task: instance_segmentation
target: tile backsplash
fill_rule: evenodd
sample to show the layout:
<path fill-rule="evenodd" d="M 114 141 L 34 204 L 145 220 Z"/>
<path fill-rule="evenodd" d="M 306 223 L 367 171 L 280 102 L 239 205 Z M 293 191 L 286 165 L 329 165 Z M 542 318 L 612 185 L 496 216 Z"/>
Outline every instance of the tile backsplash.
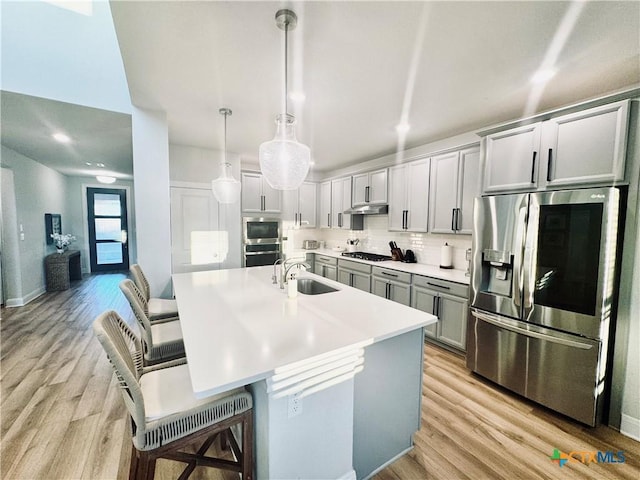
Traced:
<path fill-rule="evenodd" d="M 332 248 L 338 246 L 346 248 L 348 239 L 359 239 L 358 250 L 375 253 L 390 255 L 389 241 L 395 241 L 402 250 L 410 249 L 416 254 L 417 263 L 440 266 L 441 248 L 446 242 L 453 247 L 453 265 L 455 269 L 467 270 L 466 249 L 471 248 L 471 235 L 453 234 L 449 235 L 425 233 L 395 232 L 388 231 L 388 215 L 369 215 L 364 217 L 364 230 L 358 231 L 353 230 L 321 229 L 293 229 L 291 223 L 283 222 L 284 233 L 293 244 L 293 248 L 302 248 L 303 240 L 313 239 L 326 242 L 326 248 Z"/>

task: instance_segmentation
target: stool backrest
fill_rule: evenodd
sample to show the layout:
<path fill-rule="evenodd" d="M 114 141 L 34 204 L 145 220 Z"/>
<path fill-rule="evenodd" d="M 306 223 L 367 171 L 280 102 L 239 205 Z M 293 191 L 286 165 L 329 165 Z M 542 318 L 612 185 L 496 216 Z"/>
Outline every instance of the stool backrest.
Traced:
<path fill-rule="evenodd" d="M 97 317 L 93 324 L 93 330 L 106 353 L 121 387 L 121 391 L 125 405 L 132 419 L 132 435 L 143 435 L 146 428 L 144 405 L 142 393 L 139 383 L 139 379 L 143 370 L 142 349 L 140 340 L 121 317 L 114 311 L 110 310 L 103 313 Z"/>
<path fill-rule="evenodd" d="M 120 282 L 119 287 L 127 299 L 132 309 L 141 331 L 142 343 L 146 353 L 153 345 L 153 341 L 150 321 L 148 317 L 148 305 L 146 300 L 140 291 L 131 279 L 126 279 Z"/>
<path fill-rule="evenodd" d="M 150 285 L 139 264 L 134 264 L 130 266 L 130 272 L 134 282 L 136 286 L 148 302 L 150 298 Z"/>

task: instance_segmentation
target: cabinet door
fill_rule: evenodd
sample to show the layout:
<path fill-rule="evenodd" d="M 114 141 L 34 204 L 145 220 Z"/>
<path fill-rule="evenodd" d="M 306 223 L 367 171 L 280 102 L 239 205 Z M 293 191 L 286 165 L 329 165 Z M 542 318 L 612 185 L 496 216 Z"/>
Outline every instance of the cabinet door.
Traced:
<path fill-rule="evenodd" d="M 298 202 L 298 222 L 301 228 L 316 228 L 317 224 L 317 184 L 309 182 L 305 182 L 299 187 Z"/>
<path fill-rule="evenodd" d="M 466 350 L 466 334 L 467 320 L 468 302 L 466 299 L 444 294 L 439 294 L 438 305 L 438 315 L 440 322 L 440 327 L 438 336 L 438 340 L 462 350 Z"/>
<path fill-rule="evenodd" d="M 372 276 L 356 272 L 352 272 L 352 286 L 363 291 L 367 292 L 371 292 L 371 277 Z"/>
<path fill-rule="evenodd" d="M 454 221 L 455 217 L 455 210 L 458 206 L 457 202 L 458 198 L 459 158 L 459 153 L 458 151 L 432 157 L 431 162 L 431 177 L 429 190 L 430 196 L 430 210 L 429 229 L 431 233 L 453 233 L 455 229 Z"/>
<path fill-rule="evenodd" d="M 325 268 L 324 270 L 325 265 L 323 263 L 315 261 L 314 264 L 313 273 L 317 274 L 323 277 L 325 277 Z"/>
<path fill-rule="evenodd" d="M 436 306 L 435 304 L 437 296 L 435 292 L 421 288 L 413 287 L 412 290 L 411 306 L 426 313 L 434 314 Z M 438 325 L 440 321 L 426 327 L 425 328 L 425 335 L 436 340 L 438 333 Z"/>
<path fill-rule="evenodd" d="M 287 221 L 294 222 L 297 227 L 298 224 L 298 202 L 299 190 L 287 190 L 282 192 L 282 220 Z"/>
<path fill-rule="evenodd" d="M 281 191 L 272 188 L 264 178 L 262 178 L 262 194 L 264 198 L 263 207 L 264 205 L 264 212 L 273 213 L 277 213 L 281 212 Z"/>
<path fill-rule="evenodd" d="M 540 132 L 541 128 L 540 123 L 537 123 L 489 135 L 484 138 L 486 160 L 484 170 L 483 193 L 536 190 L 539 165 Z"/>
<path fill-rule="evenodd" d="M 352 176 L 352 206 L 365 205 L 367 202 L 365 196 L 367 189 L 369 185 L 369 175 L 365 173 L 366 174 L 361 174 Z"/>
<path fill-rule="evenodd" d="M 543 123 L 542 156 L 540 183 L 548 188 L 561 186 L 600 183 L 610 183 L 623 180 L 625 165 L 627 130 L 629 114 L 629 101 L 623 101 L 551 119 Z"/>
<path fill-rule="evenodd" d="M 343 205 L 344 183 L 341 179 L 331 181 L 331 227 L 335 229 L 342 228 L 344 217 L 342 205 Z"/>
<path fill-rule="evenodd" d="M 429 180 L 430 176 L 429 167 L 430 163 L 429 159 L 426 159 L 413 162 L 407 165 L 407 211 L 405 223 L 405 229 L 412 232 L 427 232 L 428 224 L 429 200 Z"/>
<path fill-rule="evenodd" d="M 242 210 L 246 212 L 262 212 L 262 175 L 255 173 L 242 172 L 241 179 L 242 184 L 241 189 Z"/>
<path fill-rule="evenodd" d="M 319 224 L 320 228 L 331 228 L 331 209 L 332 197 L 331 192 L 332 182 L 329 181 L 321 183 L 320 188 L 320 220 Z"/>
<path fill-rule="evenodd" d="M 376 204 L 383 204 L 387 203 L 387 169 L 385 169 L 369 173 L 369 203 Z"/>
<path fill-rule="evenodd" d="M 371 284 L 371 293 L 372 293 L 383 298 L 387 298 L 388 286 L 388 281 L 376 277 L 372 277 Z"/>
<path fill-rule="evenodd" d="M 473 220 L 473 209 L 474 199 L 480 195 L 480 151 L 478 147 L 474 147 L 460 151 L 459 168 L 459 181 L 458 192 L 459 192 L 457 224 L 457 232 L 463 234 L 472 234 Z"/>
<path fill-rule="evenodd" d="M 390 282 L 390 299 L 403 305 L 410 306 L 410 286 L 411 285 L 397 282 Z"/>
<path fill-rule="evenodd" d="M 351 277 L 352 273 L 348 270 L 338 268 L 337 273 L 337 281 L 341 283 L 346 285 L 351 286 Z"/>
<path fill-rule="evenodd" d="M 389 200 L 388 223 L 388 229 L 392 231 L 397 231 L 404 230 L 404 213 L 407 208 L 407 198 L 406 177 L 407 165 L 399 165 L 389 169 Z"/>
<path fill-rule="evenodd" d="M 346 177 L 341 180 L 342 184 L 342 199 L 341 212 L 343 212 L 351 207 L 352 188 L 351 177 Z M 342 213 L 341 220 L 341 229 L 351 230 L 352 225 L 352 215 Z"/>
<path fill-rule="evenodd" d="M 328 278 L 332 280 L 337 281 L 337 267 L 335 266 L 329 265 L 325 265 L 325 269 L 324 270 L 325 272 L 324 277 Z"/>

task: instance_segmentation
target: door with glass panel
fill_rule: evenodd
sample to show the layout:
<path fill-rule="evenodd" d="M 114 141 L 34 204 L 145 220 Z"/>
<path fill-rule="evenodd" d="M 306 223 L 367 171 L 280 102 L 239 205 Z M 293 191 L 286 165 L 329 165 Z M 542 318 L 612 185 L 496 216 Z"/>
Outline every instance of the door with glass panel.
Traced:
<path fill-rule="evenodd" d="M 89 237 L 90 267 L 92 272 L 127 270 L 129 266 L 127 231 L 127 220 L 126 191 L 122 189 L 96 188 L 87 188 L 88 223 Z"/>

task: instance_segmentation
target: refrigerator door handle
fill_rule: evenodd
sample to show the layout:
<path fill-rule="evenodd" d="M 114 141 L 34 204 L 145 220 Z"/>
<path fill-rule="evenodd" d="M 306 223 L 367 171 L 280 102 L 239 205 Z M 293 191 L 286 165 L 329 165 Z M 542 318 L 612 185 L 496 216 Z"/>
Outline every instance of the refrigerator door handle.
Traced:
<path fill-rule="evenodd" d="M 503 329 L 511 331 L 515 333 L 559 344 L 570 347 L 586 350 L 592 349 L 593 345 L 554 336 L 534 331 L 516 327 L 503 321 L 497 316 L 483 312 L 471 310 L 471 314 L 475 317 L 481 320 Z"/>
<path fill-rule="evenodd" d="M 521 301 L 523 293 L 523 271 L 522 267 L 523 259 L 523 249 L 525 241 L 526 230 L 526 221 L 527 207 L 526 205 L 519 208 L 515 238 L 514 261 L 513 275 L 514 291 L 512 295 L 516 306 L 521 307 Z"/>

